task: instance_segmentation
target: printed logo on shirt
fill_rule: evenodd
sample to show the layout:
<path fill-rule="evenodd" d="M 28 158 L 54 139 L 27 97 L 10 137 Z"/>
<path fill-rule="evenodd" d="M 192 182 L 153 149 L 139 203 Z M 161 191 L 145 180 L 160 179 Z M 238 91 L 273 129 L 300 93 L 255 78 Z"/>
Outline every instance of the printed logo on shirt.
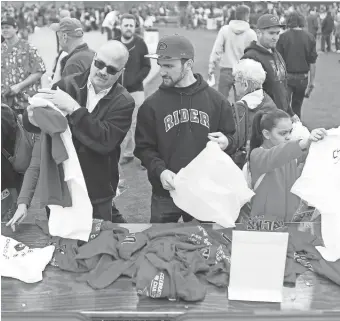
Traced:
<path fill-rule="evenodd" d="M 217 250 L 216 253 L 216 262 L 215 262 L 216 264 L 222 261 L 223 260 L 227 260 L 230 265 L 230 257 L 226 255 L 222 245 L 220 245 Z"/>
<path fill-rule="evenodd" d="M 202 248 L 201 253 L 202 255 L 205 260 L 208 260 L 209 259 L 211 250 L 210 247 L 208 247 L 203 249 Z"/>
<path fill-rule="evenodd" d="M 272 69 L 274 73 L 275 81 L 285 81 L 286 75 L 286 73 L 284 65 L 279 61 L 276 62 L 275 60 L 271 59 L 270 62 Z"/>
<path fill-rule="evenodd" d="M 162 294 L 164 283 L 164 278 L 165 276 L 163 272 L 158 273 L 151 282 L 150 289 L 150 297 L 155 298 L 160 298 Z"/>
<path fill-rule="evenodd" d="M 281 221 L 261 220 L 256 218 L 252 219 L 250 219 L 247 223 L 247 230 L 256 231 L 260 230 L 265 231 L 274 231 L 280 229 L 284 227 L 284 223 L 285 222 Z"/>
<path fill-rule="evenodd" d="M 207 113 L 193 109 L 187 110 L 189 109 L 182 109 L 180 110 L 174 111 L 173 114 L 169 114 L 164 118 L 165 130 L 167 132 L 174 127 L 182 123 L 188 122 L 200 124 L 210 129 L 209 115 Z"/>
<path fill-rule="evenodd" d="M 333 154 L 334 164 L 340 163 L 340 149 L 337 149 L 333 151 Z"/>
<path fill-rule="evenodd" d="M 136 237 L 134 233 L 131 234 L 125 237 L 123 241 L 122 240 L 121 244 L 132 243 L 136 243 Z"/>
<path fill-rule="evenodd" d="M 314 271 L 312 264 L 308 261 L 306 255 L 301 252 L 294 252 L 294 260 L 299 263 L 306 268 L 312 271 Z"/>

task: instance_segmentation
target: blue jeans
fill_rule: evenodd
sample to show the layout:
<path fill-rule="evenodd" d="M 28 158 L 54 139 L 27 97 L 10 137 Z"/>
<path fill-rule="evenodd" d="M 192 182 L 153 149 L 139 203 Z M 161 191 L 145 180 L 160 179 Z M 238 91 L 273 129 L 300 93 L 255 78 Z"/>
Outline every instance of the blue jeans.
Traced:
<path fill-rule="evenodd" d="M 232 69 L 230 68 L 221 68 L 220 70 L 220 74 L 218 87 L 218 91 L 221 93 L 228 99 L 231 88 L 233 88 L 234 82 L 234 78 L 232 74 Z"/>
<path fill-rule="evenodd" d="M 184 222 L 188 222 L 193 220 L 192 216 L 178 208 L 174 203 L 171 197 L 160 196 L 153 194 L 151 201 L 151 216 L 150 223 L 177 223 L 182 216 Z"/>
<path fill-rule="evenodd" d="M 287 77 L 288 79 L 288 98 L 294 113 L 299 116 L 300 120 L 301 118 L 301 110 L 305 94 L 308 84 L 308 74 L 291 74 L 289 73 Z"/>

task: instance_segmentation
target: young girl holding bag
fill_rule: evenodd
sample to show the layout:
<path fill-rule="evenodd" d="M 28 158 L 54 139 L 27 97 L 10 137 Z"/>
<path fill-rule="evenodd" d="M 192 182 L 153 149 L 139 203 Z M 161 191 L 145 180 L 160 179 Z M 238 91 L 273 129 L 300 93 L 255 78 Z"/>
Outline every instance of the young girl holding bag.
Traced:
<path fill-rule="evenodd" d="M 311 142 L 316 142 L 324 138 L 327 133 L 325 129 L 317 129 L 313 130 L 307 139 L 295 140 L 291 140 L 291 133 L 293 128 L 291 118 L 287 113 L 281 110 L 277 110 L 267 113 L 260 112 L 255 115 L 252 127 L 252 133 L 250 143 L 250 149 L 248 157 L 248 164 L 251 176 L 251 183 L 253 188 L 257 184 L 256 195 L 252 198 L 250 218 L 259 217 L 268 220 L 289 222 L 294 221 L 298 221 L 294 216 L 299 208 L 301 202 L 300 198 L 290 192 L 293 185 L 301 173 L 298 167 L 299 163 L 303 160 L 310 146 Z M 256 182 L 262 179 L 260 185 Z"/>

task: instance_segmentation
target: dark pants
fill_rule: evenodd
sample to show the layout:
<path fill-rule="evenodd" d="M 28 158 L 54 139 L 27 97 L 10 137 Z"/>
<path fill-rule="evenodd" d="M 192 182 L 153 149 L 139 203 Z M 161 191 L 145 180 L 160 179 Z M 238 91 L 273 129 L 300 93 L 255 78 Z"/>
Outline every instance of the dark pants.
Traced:
<path fill-rule="evenodd" d="M 331 50 L 331 35 L 329 34 L 322 34 L 321 41 L 321 49 L 324 53 L 325 49 L 325 44 L 327 44 L 327 51 L 330 52 Z"/>
<path fill-rule="evenodd" d="M 150 223 L 177 223 L 182 216 L 184 222 L 188 222 L 193 220 L 193 217 L 180 209 L 175 205 L 171 197 L 160 196 L 153 194 L 151 201 L 151 216 Z"/>
<path fill-rule="evenodd" d="M 234 78 L 232 74 L 232 69 L 230 68 L 221 68 L 220 72 L 218 88 L 218 90 L 221 94 L 222 93 L 228 100 L 230 91 L 233 87 L 234 83 Z"/>
<path fill-rule="evenodd" d="M 299 116 L 300 119 L 301 117 L 301 110 L 303 102 L 306 89 L 308 85 L 308 74 L 291 74 L 289 73 L 287 79 L 288 77 L 288 94 L 289 102 L 295 114 Z"/>
<path fill-rule="evenodd" d="M 99 219 L 103 219 L 105 221 L 110 221 L 114 223 L 121 223 L 122 217 L 118 210 L 115 206 L 111 199 L 108 200 L 97 204 L 92 204 L 93 208 L 93 218 Z M 50 210 L 47 206 L 46 208 L 47 218 L 49 219 L 50 214 Z"/>
<path fill-rule="evenodd" d="M 340 34 L 339 34 L 335 36 L 335 42 L 336 50 L 340 50 Z"/>

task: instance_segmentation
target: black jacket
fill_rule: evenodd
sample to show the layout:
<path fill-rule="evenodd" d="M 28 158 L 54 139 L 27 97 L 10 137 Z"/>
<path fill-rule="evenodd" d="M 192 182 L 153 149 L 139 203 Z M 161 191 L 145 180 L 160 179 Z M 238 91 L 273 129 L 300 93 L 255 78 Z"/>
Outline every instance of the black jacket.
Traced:
<path fill-rule="evenodd" d="M 322 34 L 326 34 L 327 35 L 332 33 L 334 29 L 334 20 L 331 14 L 332 13 L 327 13 L 327 15 L 323 21 L 322 24 L 321 28 L 322 30 Z"/>
<path fill-rule="evenodd" d="M 105 97 L 100 100 L 92 113 L 89 113 L 86 107 L 87 97 L 87 83 L 90 70 L 86 72 L 69 76 L 56 83 L 52 88 L 54 90 L 57 86 L 62 90 L 68 93 L 72 98 L 76 100 L 81 107 L 68 117 L 70 129 L 72 133 L 73 141 L 80 163 L 91 202 L 96 203 L 110 198 L 115 195 L 119 179 L 118 165 L 120 154 L 120 146 L 131 125 L 132 114 L 134 109 L 135 104 L 133 99 L 127 91 L 121 85 L 116 83 Z M 26 111 L 24 117 L 28 117 Z"/>
<path fill-rule="evenodd" d="M 136 35 L 135 36 L 131 43 L 125 45 L 129 51 L 129 56 L 122 79 L 120 79 L 120 82 L 130 93 L 144 90 L 143 86 L 143 82 L 150 72 L 151 68 L 150 58 L 143 57 L 148 54 L 148 49 L 146 44 L 142 38 Z M 115 39 L 121 42 L 121 37 Z"/>
<path fill-rule="evenodd" d="M 229 145 L 226 151 L 230 155 L 234 150 L 234 142 L 235 124 L 230 104 L 225 97 L 207 84 L 199 74 L 195 74 L 196 82 L 191 86 L 184 88 L 169 88 L 161 86 L 154 94 L 146 99 L 138 112 L 135 138 L 136 146 L 134 154 L 139 158 L 148 171 L 148 177 L 153 189 L 153 193 L 163 196 L 169 196 L 168 191 L 164 190 L 160 181 L 160 175 L 166 168 L 176 173 L 186 166 L 205 148 L 208 141 L 208 132 L 221 132 L 229 138 Z"/>
<path fill-rule="evenodd" d="M 294 114 L 289 103 L 287 89 L 287 76 L 286 67 L 282 57 L 279 52 L 275 48 L 273 53 L 258 45 L 254 41 L 249 47 L 245 49 L 245 53 L 241 59 L 252 59 L 256 61 L 260 62 L 263 68 L 266 72 L 266 79 L 263 85 L 263 88 L 266 92 L 273 100 L 275 104 L 278 108 L 287 112 L 293 117 Z"/>
<path fill-rule="evenodd" d="M 86 43 L 85 43 L 75 48 L 75 49 L 70 53 L 61 60 L 60 65 L 61 76 L 64 77 L 78 73 L 84 72 L 86 70 L 91 66 L 95 53 L 92 49 L 90 49 Z"/>

